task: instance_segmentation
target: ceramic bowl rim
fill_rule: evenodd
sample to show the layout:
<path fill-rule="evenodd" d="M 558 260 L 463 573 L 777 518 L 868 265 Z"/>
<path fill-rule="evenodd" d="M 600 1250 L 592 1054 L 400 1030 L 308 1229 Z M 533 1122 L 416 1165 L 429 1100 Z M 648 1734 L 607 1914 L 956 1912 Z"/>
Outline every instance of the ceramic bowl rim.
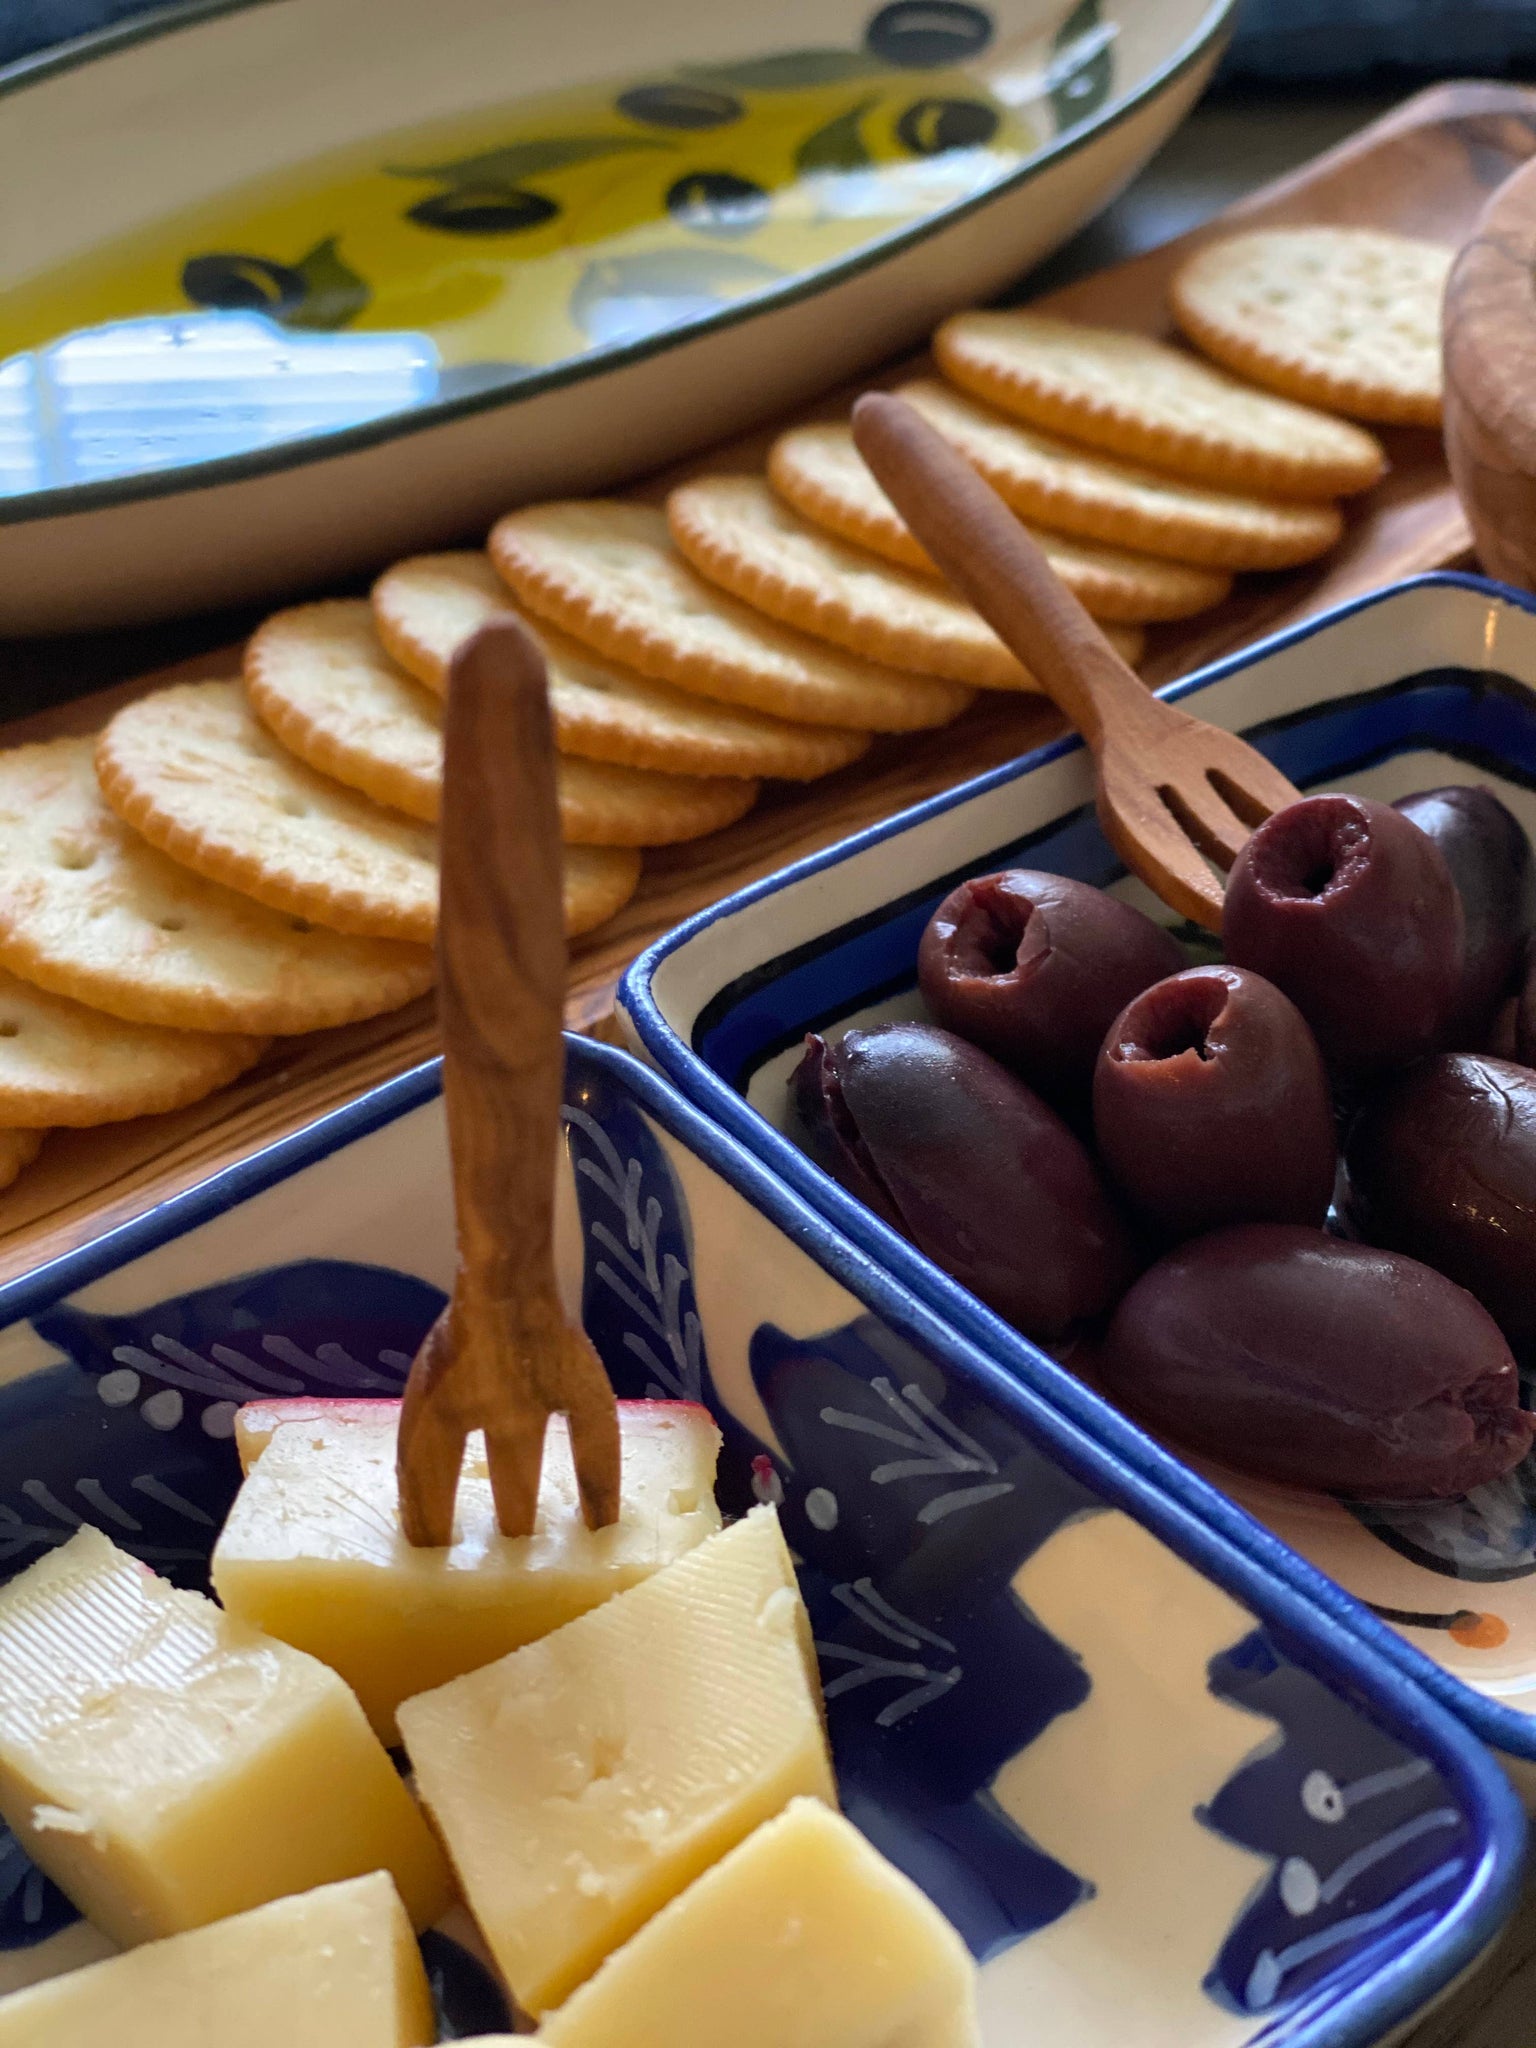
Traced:
<path fill-rule="evenodd" d="M 1487 1744 L 1521 1760 L 1536 1762 L 1536 1716 L 1502 1705 L 1443 1669 L 1219 1491 L 942 1272 L 852 1197 L 815 1169 L 674 1032 L 650 990 L 660 964 L 700 932 L 726 916 L 1080 749 L 1081 740 L 1068 734 L 885 819 L 724 898 L 664 934 L 638 955 L 621 980 L 617 998 L 646 1056 L 705 1114 L 742 1142 L 904 1285 L 922 1295 L 989 1355 L 1015 1364 L 1074 1421 L 1180 1501 L 1342 1623 L 1368 1639 L 1405 1677 L 1425 1688 Z M 1536 616 L 1536 596 L 1488 578 L 1457 571 L 1436 571 L 1403 580 L 1349 600 L 1202 667 L 1156 693 L 1173 703 L 1328 631 L 1346 619 L 1426 590 L 1466 592 Z"/>
<path fill-rule="evenodd" d="M 977 194 L 873 240 L 813 270 L 796 272 L 780 286 L 733 302 L 675 328 L 594 349 L 525 374 L 512 374 L 487 388 L 399 411 L 359 425 L 297 438 L 270 448 L 129 476 L 0 497 L 0 526 L 19 525 L 187 493 L 279 473 L 388 443 L 602 376 L 800 303 L 899 256 L 1014 191 L 1151 104 L 1214 50 L 1227 35 L 1238 0 L 1207 0 L 1196 28 L 1130 94 L 1113 99 L 1079 126 L 1053 138 L 1011 172 Z M 168 4 L 0 67 L 0 100 L 73 69 L 186 29 L 277 0 L 173 0 Z"/>
<path fill-rule="evenodd" d="M 1319 2017 L 1302 2001 L 1286 2048 L 1361 2048 L 1416 2011 L 1483 1953 L 1514 1907 L 1524 1859 L 1526 1824 L 1522 1807 L 1503 1772 L 1452 1712 L 1384 1666 L 1379 1641 L 1215 1529 L 1140 1462 L 1081 1428 L 1054 1403 L 946 1325 L 935 1310 L 835 1228 L 756 1156 L 635 1056 L 590 1039 L 575 1038 L 582 1055 L 635 1099 L 644 1113 L 690 1150 L 896 1333 L 926 1350 L 972 1394 L 991 1405 L 1113 1505 L 1131 1513 L 1190 1566 L 1239 1601 L 1264 1626 L 1311 1655 L 1319 1676 L 1389 1719 L 1436 1760 L 1465 1802 L 1477 1838 L 1473 1868 L 1452 1908 L 1401 1957 L 1333 1999 Z M 112 1232 L 0 1287 L 0 1330 L 171 1241 L 439 1096 L 442 1062 L 431 1060 L 250 1156 Z"/>

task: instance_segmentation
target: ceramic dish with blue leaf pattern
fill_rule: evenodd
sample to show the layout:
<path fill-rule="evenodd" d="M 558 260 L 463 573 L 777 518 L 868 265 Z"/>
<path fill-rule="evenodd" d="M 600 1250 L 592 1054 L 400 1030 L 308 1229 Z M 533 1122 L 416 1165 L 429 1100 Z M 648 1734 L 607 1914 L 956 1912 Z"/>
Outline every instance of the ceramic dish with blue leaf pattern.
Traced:
<path fill-rule="evenodd" d="M 765 16 L 749 7 L 626 7 L 586 0 L 532 10 L 481 0 L 184 0 L 0 72 L 0 181 L 28 195 L 0 245 L 0 633 L 72 630 L 250 598 L 334 577 L 484 528 L 513 502 L 599 489 L 769 418 L 921 339 L 954 306 L 994 294 L 1063 240 L 1135 172 L 1190 108 L 1219 57 L 1234 0 L 792 0 Z"/>
<path fill-rule="evenodd" d="M 1476 1742 L 1382 1658 L 966 1342 L 628 1055 L 570 1040 L 557 1235 L 562 1284 L 623 1396 L 702 1400 L 722 1427 L 721 1505 L 777 1502 L 814 1624 L 841 1795 L 850 1818 L 941 1905 L 979 1959 L 984 2048 L 1112 2048 L 1131 2030 L 1144 2048 L 1337 2047 L 1378 2039 L 1477 1957 L 1511 1905 L 1525 1829 L 1516 1801 Z M 205 1589 L 210 1549 L 239 1482 L 233 1408 L 254 1396 L 395 1394 L 454 1264 L 446 1135 L 435 1065 L 407 1076 L 82 1251 L 0 1291 L 0 1578 L 22 1569 L 88 1521 L 178 1584 Z M 0 1991 L 100 1955 L 103 1943 L 0 1832 Z M 443 2039 L 505 2025 L 500 1989 L 450 1925 L 424 1938 Z"/>
<path fill-rule="evenodd" d="M 806 1031 L 923 1013 L 915 989 L 916 944 L 932 908 L 961 877 L 1015 864 L 1054 870 L 1106 886 L 1166 917 L 1150 896 L 1125 879 L 1093 816 L 1091 768 L 1075 740 L 1036 752 L 734 897 L 653 946 L 626 978 L 622 1001 L 636 1040 L 687 1095 L 756 1150 L 845 1231 L 1000 1361 L 1135 1457 L 1125 1423 L 1100 1399 L 989 1312 L 823 1174 L 785 1137 L 785 1080 Z M 1302 788 L 1345 788 L 1385 800 L 1450 783 L 1487 783 L 1536 836 L 1536 610 L 1527 596 L 1473 578 L 1437 575 L 1387 590 L 1238 655 L 1168 690 L 1207 718 L 1248 735 Z M 1536 1457 L 1454 1503 L 1354 1503 L 1273 1486 L 1212 1468 L 1181 1468 L 1184 1499 L 1282 1569 L 1272 1532 L 1331 1577 L 1331 1611 L 1363 1618 L 1358 1601 L 1392 1626 L 1394 1662 L 1441 1697 L 1503 1755 L 1528 1798 L 1536 1797 Z"/>

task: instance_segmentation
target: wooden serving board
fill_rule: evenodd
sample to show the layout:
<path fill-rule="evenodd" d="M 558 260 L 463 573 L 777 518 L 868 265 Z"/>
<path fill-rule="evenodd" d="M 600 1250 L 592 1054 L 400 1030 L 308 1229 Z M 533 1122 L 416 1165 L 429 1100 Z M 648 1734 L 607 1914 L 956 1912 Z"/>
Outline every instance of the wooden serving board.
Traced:
<path fill-rule="evenodd" d="M 84 1243 L 437 1052 L 431 1000 L 362 1025 L 282 1043 L 242 1082 L 183 1112 L 94 1131 L 53 1133 L 39 1160 L 0 1200 L 0 1280 Z M 1328 222 L 1385 227 L 1455 241 L 1465 238 L 1490 191 L 1536 151 L 1536 90 L 1470 82 L 1435 88 L 1189 235 L 1057 292 L 1038 303 L 1089 322 L 1166 333 L 1165 281 L 1185 253 L 1237 222 Z M 856 766 L 808 787 L 773 786 L 741 823 L 702 842 L 649 853 L 638 895 L 610 925 L 574 947 L 568 1017 L 574 1028 L 607 1032 L 616 980 L 646 942 L 748 882 L 1018 754 L 1061 730 L 1056 712 L 1039 700 L 991 694 L 944 732 L 883 740 Z M 1404 429 L 1388 435 L 1392 468 L 1380 487 L 1354 504 L 1348 534 L 1324 564 L 1286 575 L 1244 578 L 1228 602 L 1197 620 L 1154 630 L 1142 672 L 1158 685 L 1273 630 L 1404 576 L 1468 560 L 1470 540 L 1434 434 Z M 227 649 L 0 728 L 0 744 L 96 729 L 118 704 L 172 678 L 234 673 L 239 649 Z M 758 467 L 772 434 L 763 431 L 688 468 Z M 852 393 L 842 389 L 814 409 L 819 416 L 840 414 Z M 675 474 L 637 484 L 643 496 L 661 496 Z M 908 360 L 868 384 L 908 377 L 917 365 Z"/>

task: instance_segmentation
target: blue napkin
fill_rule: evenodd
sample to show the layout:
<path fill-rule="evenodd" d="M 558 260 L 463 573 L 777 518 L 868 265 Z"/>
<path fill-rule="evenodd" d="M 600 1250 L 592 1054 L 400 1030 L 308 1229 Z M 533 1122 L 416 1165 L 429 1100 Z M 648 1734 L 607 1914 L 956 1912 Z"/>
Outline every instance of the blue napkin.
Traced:
<path fill-rule="evenodd" d="M 1536 4 L 1531 0 L 1243 0 L 1222 76 L 1264 80 L 1340 81 L 1388 67 L 1437 76 L 1499 76 L 1511 71 L 1529 73 L 1536 64 Z"/>
<path fill-rule="evenodd" d="M 1223 76 L 1322 80 L 1357 76 L 1384 65 L 1435 75 L 1492 74 L 1536 68 L 1536 4 L 1531 0 L 1244 0 Z M 157 11 L 166 0 L 0 0 L 0 64 L 136 15 Z"/>

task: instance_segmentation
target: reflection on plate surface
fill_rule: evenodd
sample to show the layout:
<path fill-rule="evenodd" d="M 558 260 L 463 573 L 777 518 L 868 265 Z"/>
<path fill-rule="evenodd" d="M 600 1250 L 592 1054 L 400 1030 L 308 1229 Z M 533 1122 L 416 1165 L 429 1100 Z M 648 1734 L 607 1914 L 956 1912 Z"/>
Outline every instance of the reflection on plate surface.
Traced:
<path fill-rule="evenodd" d="M 675 330 L 825 266 L 993 187 L 1053 137 L 1092 116 L 1111 92 L 1113 27 L 1085 0 L 1042 37 L 999 44 L 992 14 L 966 0 L 893 0 L 870 17 L 858 47 L 795 48 L 512 102 L 338 149 L 185 209 L 13 283 L 0 310 L 0 497 L 178 467 L 342 429 L 515 375 Z"/>

